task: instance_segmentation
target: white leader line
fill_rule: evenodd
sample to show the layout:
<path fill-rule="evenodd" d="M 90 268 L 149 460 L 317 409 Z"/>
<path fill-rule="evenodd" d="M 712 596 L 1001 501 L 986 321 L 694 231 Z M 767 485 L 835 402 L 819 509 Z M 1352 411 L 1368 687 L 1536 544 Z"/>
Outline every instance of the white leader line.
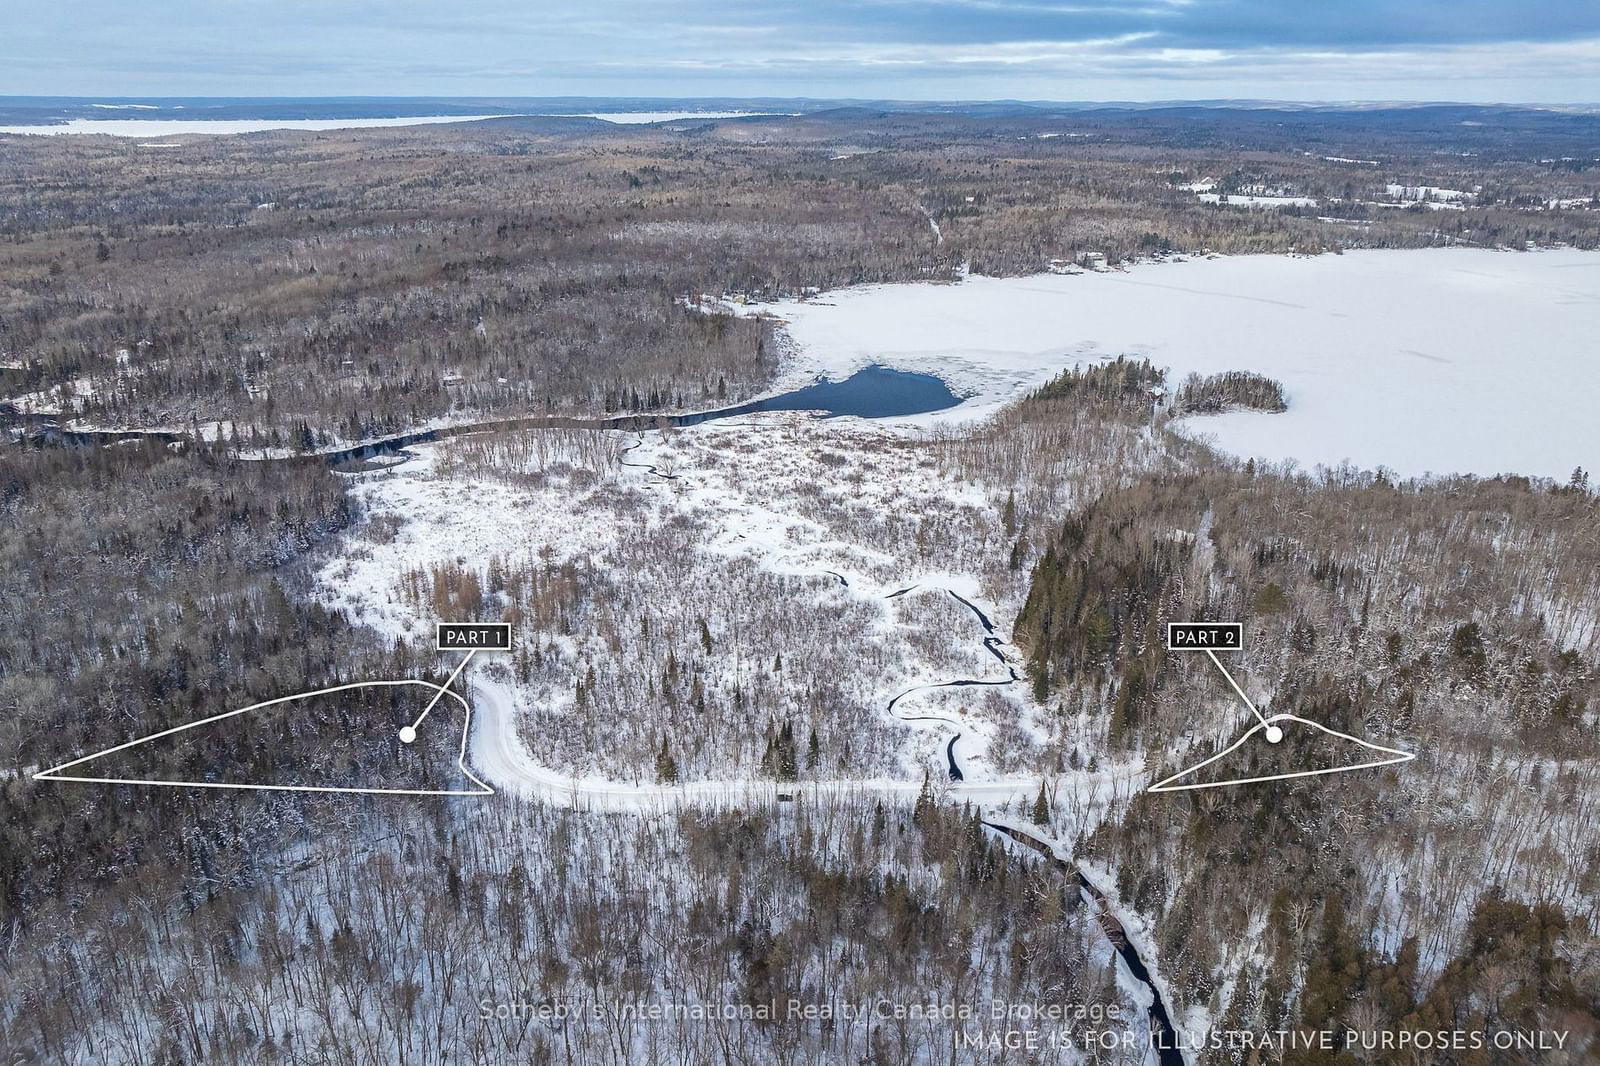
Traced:
<path fill-rule="evenodd" d="M 472 711 L 468 701 L 447 687 L 420 680 L 407 679 L 358 682 L 305 692 L 260 702 L 164 730 L 78 758 L 33 775 L 33 779 L 67 782 L 267 791 L 427 796 L 482 796 L 495 794 L 495 790 L 471 772 L 465 761 Z M 415 685 L 434 690 L 435 695 L 429 709 L 445 694 L 459 703 L 465 713 L 457 764 L 462 773 L 480 788 L 441 790 L 286 785 L 98 777 L 67 775 L 61 772 L 90 761 L 149 742 L 252 711 L 305 698 L 367 687 Z"/>
<path fill-rule="evenodd" d="M 1330 728 L 1319 723 L 1290 714 L 1284 713 L 1275 715 L 1250 729 L 1233 744 L 1194 766 L 1180 771 L 1148 787 L 1147 791 L 1152 793 L 1185 791 L 1318 776 L 1403 763 L 1415 759 L 1415 753 L 1378 745 Z M 1179 785 L 1173 782 L 1198 771 L 1235 751 L 1253 735 L 1274 723 L 1292 721 L 1308 725 L 1329 735 L 1358 744 L 1368 749 L 1387 754 L 1388 758 L 1351 765 L 1306 771 L 1299 771 L 1240 779 Z"/>
<path fill-rule="evenodd" d="M 411 727 L 413 733 L 417 730 L 432 709 L 444 695 L 474 656 L 477 649 L 470 649 L 443 685 L 423 710 Z"/>
<path fill-rule="evenodd" d="M 1205 648 L 1205 653 L 1222 673 L 1237 694 L 1256 717 L 1261 727 L 1265 727 L 1269 724 L 1266 719 L 1256 707 L 1210 648 Z"/>

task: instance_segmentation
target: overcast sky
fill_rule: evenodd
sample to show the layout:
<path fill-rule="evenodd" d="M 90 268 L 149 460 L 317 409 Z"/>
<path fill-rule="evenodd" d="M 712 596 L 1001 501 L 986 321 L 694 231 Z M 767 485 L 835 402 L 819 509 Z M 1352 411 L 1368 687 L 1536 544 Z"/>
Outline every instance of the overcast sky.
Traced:
<path fill-rule="evenodd" d="M 258 0 L 10 0 L 0 22 L 0 93 L 52 95 L 568 95 L 889 97 L 911 99 L 1143 100 L 1244 97 L 1303 100 L 1412 99 L 1527 102 L 1600 102 L 1600 0 L 870 0 Z"/>

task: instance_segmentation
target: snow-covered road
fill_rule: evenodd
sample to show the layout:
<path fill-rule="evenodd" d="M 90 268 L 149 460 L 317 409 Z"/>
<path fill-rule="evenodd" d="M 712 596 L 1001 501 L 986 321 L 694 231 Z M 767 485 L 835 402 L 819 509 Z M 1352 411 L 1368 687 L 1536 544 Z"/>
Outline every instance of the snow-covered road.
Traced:
<path fill-rule="evenodd" d="M 686 805 L 734 806 L 770 802 L 779 797 L 915 796 L 924 785 L 920 780 L 872 779 L 807 781 L 788 783 L 752 780 L 705 780 L 673 785 L 619 782 L 598 777 L 573 777 L 538 764 L 527 751 L 517 732 L 515 698 L 508 685 L 481 675 L 471 680 L 471 700 L 474 710 L 470 746 L 471 762 L 480 774 L 497 790 L 570 808 L 635 812 L 672 809 Z M 977 803 L 1001 805 L 1013 800 L 1020 804 L 1037 794 L 1042 778 L 1038 776 L 1007 776 L 952 783 L 934 781 L 931 786 L 941 795 Z M 1100 784 L 1109 792 L 1115 773 L 1084 774 L 1084 785 Z"/>

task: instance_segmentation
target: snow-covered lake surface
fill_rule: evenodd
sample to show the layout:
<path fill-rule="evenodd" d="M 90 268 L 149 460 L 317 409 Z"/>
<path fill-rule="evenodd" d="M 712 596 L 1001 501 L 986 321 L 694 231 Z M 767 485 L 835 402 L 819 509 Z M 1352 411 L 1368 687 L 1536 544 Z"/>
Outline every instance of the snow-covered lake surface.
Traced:
<path fill-rule="evenodd" d="M 37 135 L 92 134 L 134 137 L 157 137 L 190 134 L 226 135 L 279 130 L 319 131 L 345 129 L 410 126 L 440 123 L 465 122 L 518 116 L 484 114 L 472 115 L 329 119 L 217 119 L 72 119 L 57 125 L 0 125 L 0 134 Z M 746 117 L 764 113 L 741 111 L 692 112 L 688 111 L 651 111 L 550 115 L 545 117 L 582 117 L 599 119 L 616 124 L 640 124 L 688 119 L 712 119 Z M 118 108 L 134 108 L 139 105 L 118 105 Z M 93 105 L 110 109 L 114 105 Z"/>
<path fill-rule="evenodd" d="M 870 286 L 759 308 L 783 316 L 798 348 L 795 372 L 843 376 L 870 363 L 941 375 L 968 401 L 927 421 L 985 417 L 1072 365 L 1127 353 L 1169 368 L 1173 386 L 1189 373 L 1253 370 L 1283 382 L 1291 408 L 1284 414 L 1238 412 L 1186 420 L 1186 429 L 1239 456 L 1391 470 L 1405 476 L 1516 473 L 1566 479 L 1577 465 L 1593 471 L 1600 461 L 1600 253 L 1565 250 L 1519 253 L 1471 249 L 1354 252 L 1313 257 L 1245 256 L 1140 264 L 1123 271 L 999 279 L 974 276 L 954 285 L 918 284 Z"/>
<path fill-rule="evenodd" d="M 438 123 L 465 122 L 491 118 L 508 117 L 501 115 L 460 115 L 456 116 L 420 116 L 377 118 L 319 119 L 241 119 L 235 120 L 173 119 L 72 119 L 58 125 L 0 125 L 0 134 L 39 135 L 91 134 L 133 137 L 157 137 L 190 134 L 226 135 L 277 130 L 317 131 L 343 129 L 412 126 Z"/>

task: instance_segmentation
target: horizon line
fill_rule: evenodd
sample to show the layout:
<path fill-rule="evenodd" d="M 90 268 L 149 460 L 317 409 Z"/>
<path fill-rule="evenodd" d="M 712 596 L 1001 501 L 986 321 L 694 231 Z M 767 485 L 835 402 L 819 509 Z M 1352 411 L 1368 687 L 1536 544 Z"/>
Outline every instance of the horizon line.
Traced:
<path fill-rule="evenodd" d="M 426 94 L 327 93 L 294 95 L 146 95 L 119 93 L 63 94 L 33 93 L 0 93 L 0 101 L 216 101 L 241 102 L 324 101 L 597 101 L 675 103 L 715 101 L 761 101 L 820 104 L 939 105 L 1011 105 L 1045 107 L 1148 107 L 1175 105 L 1226 107 L 1230 106 L 1361 107 L 1443 107 L 1577 109 L 1600 109 L 1600 101 L 1518 100 L 1477 101 L 1440 98 L 1165 97 L 1140 99 L 1053 99 L 1000 96 L 988 97 L 843 96 L 744 94 L 700 94 L 665 96 L 632 94 L 574 94 L 524 95 L 501 93 L 459 94 Z"/>

